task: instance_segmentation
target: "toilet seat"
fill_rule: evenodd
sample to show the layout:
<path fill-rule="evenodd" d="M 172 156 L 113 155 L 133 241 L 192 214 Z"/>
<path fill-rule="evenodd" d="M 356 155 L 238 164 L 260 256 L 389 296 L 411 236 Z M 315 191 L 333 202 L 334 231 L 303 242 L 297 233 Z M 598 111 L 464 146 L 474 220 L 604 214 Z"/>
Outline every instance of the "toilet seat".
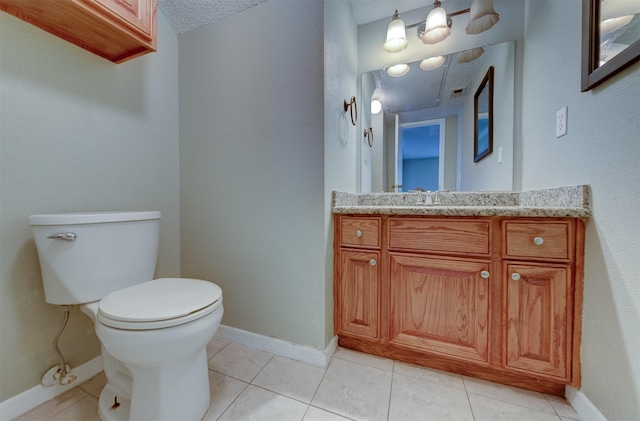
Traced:
<path fill-rule="evenodd" d="M 161 278 L 110 293 L 100 301 L 97 314 L 98 321 L 107 326 L 120 329 L 135 330 L 149 330 L 165 328 L 187 323 L 205 316 L 220 307 L 222 303 L 222 291 L 218 286 L 210 282 L 196 279 L 174 278 Z"/>

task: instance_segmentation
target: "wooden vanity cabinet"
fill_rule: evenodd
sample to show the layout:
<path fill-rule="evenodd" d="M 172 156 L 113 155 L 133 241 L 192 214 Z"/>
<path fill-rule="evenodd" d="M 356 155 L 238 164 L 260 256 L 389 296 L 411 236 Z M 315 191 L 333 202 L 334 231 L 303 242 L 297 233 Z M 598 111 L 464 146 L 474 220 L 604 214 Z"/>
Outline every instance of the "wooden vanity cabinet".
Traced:
<path fill-rule="evenodd" d="M 579 338 L 574 339 L 574 328 L 580 334 L 580 323 L 581 299 L 574 299 L 577 291 L 581 295 L 582 260 L 582 231 L 579 221 L 567 219 L 544 221 L 539 219 L 523 220 L 501 220 L 504 235 L 502 243 L 504 307 L 505 339 L 504 365 L 509 369 L 536 374 L 570 384 L 578 375 L 578 368 L 572 370 L 573 347 L 579 345 Z"/>
<path fill-rule="evenodd" d="M 123 62 L 156 50 L 157 42 L 156 0 L 0 0 L 0 9 L 80 47 L 111 61 L 117 63 Z"/>
<path fill-rule="evenodd" d="M 548 393 L 562 395 L 566 384 L 579 386 L 582 280 L 584 229 L 582 220 L 571 218 L 528 218 L 368 215 L 339 215 L 335 216 L 335 331 L 341 346 L 395 359 Z"/>
<path fill-rule="evenodd" d="M 343 217 L 337 227 L 339 241 L 337 245 L 339 259 L 335 266 L 337 270 L 334 297 L 335 306 L 341 308 L 334 319 L 335 331 L 366 338 L 378 339 L 380 332 L 380 269 L 381 217 Z"/>
<path fill-rule="evenodd" d="M 390 334 L 389 343 L 419 351 L 434 352 L 467 361 L 488 363 L 489 289 L 491 260 L 490 251 L 490 219 L 413 218 L 391 217 L 388 221 L 389 278 L 390 302 Z"/>

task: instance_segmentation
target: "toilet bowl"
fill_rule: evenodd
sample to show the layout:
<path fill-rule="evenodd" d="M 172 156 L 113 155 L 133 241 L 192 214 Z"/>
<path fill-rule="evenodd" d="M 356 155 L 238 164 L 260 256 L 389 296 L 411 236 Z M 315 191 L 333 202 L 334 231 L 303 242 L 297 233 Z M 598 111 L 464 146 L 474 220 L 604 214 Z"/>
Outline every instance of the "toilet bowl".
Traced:
<path fill-rule="evenodd" d="M 42 270 L 46 301 L 53 304 L 82 304 L 81 309 L 94 323 L 96 333 L 101 343 L 103 362 L 107 383 L 99 398 L 99 413 L 102 420 L 200 420 L 208 409 L 210 400 L 206 345 L 215 335 L 223 316 L 222 291 L 215 283 L 197 279 L 169 278 L 152 279 L 156 261 L 159 212 L 96 213 L 36 215 L 30 217 Z"/>

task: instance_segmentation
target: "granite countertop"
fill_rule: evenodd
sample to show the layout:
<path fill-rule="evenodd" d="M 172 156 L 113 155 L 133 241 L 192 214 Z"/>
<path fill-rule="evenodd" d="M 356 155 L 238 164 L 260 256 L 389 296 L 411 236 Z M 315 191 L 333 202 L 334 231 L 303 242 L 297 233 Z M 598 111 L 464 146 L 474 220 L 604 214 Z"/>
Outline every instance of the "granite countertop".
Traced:
<path fill-rule="evenodd" d="M 520 217 L 566 217 L 587 218 L 591 217 L 590 200 L 590 188 L 587 184 L 521 192 L 439 192 L 440 205 L 426 205 L 418 202 L 418 192 L 398 193 L 379 193 L 357 194 L 338 192 L 332 192 L 332 212 L 339 214 L 433 215 L 452 216 L 497 216 Z M 426 193 L 422 193 L 423 200 Z"/>

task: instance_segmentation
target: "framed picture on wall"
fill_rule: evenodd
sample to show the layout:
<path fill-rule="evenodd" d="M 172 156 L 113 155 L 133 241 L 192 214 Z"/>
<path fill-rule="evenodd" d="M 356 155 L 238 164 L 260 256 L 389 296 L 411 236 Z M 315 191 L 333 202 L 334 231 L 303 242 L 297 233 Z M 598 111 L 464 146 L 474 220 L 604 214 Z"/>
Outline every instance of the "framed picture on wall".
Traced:
<path fill-rule="evenodd" d="M 474 96 L 474 162 L 477 162 L 492 153 L 493 149 L 493 90 L 494 68 L 490 67 L 479 86 Z"/>

